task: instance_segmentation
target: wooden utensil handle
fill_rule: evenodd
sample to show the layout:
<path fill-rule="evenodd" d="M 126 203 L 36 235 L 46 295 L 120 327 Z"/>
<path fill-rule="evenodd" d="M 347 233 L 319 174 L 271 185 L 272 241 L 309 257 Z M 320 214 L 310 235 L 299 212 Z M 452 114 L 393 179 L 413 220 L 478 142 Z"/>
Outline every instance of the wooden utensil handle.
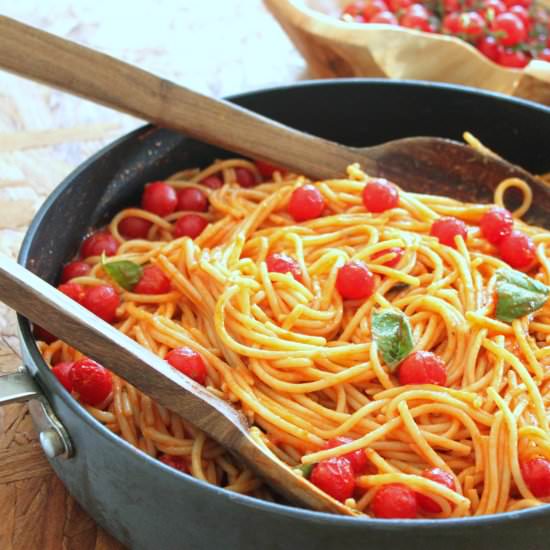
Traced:
<path fill-rule="evenodd" d="M 344 171 L 346 166 L 359 158 L 354 152 L 338 144 L 297 131 L 224 101 L 210 98 L 106 55 L 0 15 L 0 67 L 21 76 L 40 82 L 149 121 L 160 126 L 182 131 L 193 137 L 244 155 L 268 161 L 317 178 L 331 177 Z"/>

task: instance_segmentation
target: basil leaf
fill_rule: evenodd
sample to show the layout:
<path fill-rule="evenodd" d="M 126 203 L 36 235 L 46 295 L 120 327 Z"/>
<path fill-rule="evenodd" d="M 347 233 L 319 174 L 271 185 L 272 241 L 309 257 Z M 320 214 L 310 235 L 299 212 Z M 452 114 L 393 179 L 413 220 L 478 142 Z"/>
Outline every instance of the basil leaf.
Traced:
<path fill-rule="evenodd" d="M 381 311 L 373 311 L 371 328 L 373 337 L 377 344 L 382 357 L 386 365 L 393 371 L 398 364 L 410 353 L 414 346 L 411 328 L 407 316 L 398 310 L 390 309 L 386 309 Z"/>
<path fill-rule="evenodd" d="M 542 307 L 546 302 L 550 293 L 550 288 L 542 283 L 518 271 L 507 268 L 501 268 L 496 273 L 497 277 L 496 286 L 497 301 L 496 308 L 496 318 L 501 321 L 509 322 L 533 312 Z"/>
<path fill-rule="evenodd" d="M 132 290 L 135 285 L 137 284 L 141 277 L 144 269 L 139 265 L 131 261 L 125 260 L 106 262 L 104 255 L 102 258 L 102 265 L 108 275 L 122 287 L 127 290 Z"/>
<path fill-rule="evenodd" d="M 309 479 L 310 476 L 314 466 L 315 466 L 315 462 L 310 464 L 302 464 L 298 466 L 297 465 L 297 469 L 301 471 L 303 475 L 304 478 Z"/>

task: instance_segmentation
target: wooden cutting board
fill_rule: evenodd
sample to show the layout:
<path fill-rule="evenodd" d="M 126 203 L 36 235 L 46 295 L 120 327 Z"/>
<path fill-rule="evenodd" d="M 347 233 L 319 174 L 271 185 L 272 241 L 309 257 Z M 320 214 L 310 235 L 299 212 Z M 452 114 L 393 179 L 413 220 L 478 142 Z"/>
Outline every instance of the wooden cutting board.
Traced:
<path fill-rule="evenodd" d="M 178 2 L 158 0 L 153 3 L 122 0 L 115 2 L 78 2 L 74 0 L 19 0 L 2 7 L 3 14 L 106 52 L 208 94 L 220 96 L 275 84 L 285 84 L 306 76 L 302 59 L 264 7 L 262 0 L 227 0 L 215 2 Z M 108 142 L 142 123 L 136 120 L 69 96 L 0 72 L 0 251 L 15 257 L 26 229 L 35 211 L 51 190 L 74 168 Z M 16 405 L 0 408 L 0 550 L 120 550 L 122 546 L 95 524 L 70 496 L 52 471 L 42 452 L 25 405 Z M 0 372 L 12 372 L 20 365 L 14 314 L 0 304 Z"/>

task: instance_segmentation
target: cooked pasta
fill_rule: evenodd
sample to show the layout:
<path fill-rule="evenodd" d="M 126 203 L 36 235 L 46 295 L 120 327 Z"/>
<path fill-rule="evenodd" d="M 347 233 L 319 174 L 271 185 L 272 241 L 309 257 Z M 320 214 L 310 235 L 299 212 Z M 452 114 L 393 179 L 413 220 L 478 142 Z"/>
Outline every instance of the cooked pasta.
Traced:
<path fill-rule="evenodd" d="M 141 208 L 127 208 L 116 215 L 107 228 L 118 246 L 115 255 L 85 257 L 90 271 L 69 281 L 86 289 L 109 284 L 120 298 L 113 325 L 161 357 L 183 347 L 198 353 L 207 368 L 203 381 L 208 390 L 244 411 L 255 438 L 298 472 L 330 492 L 330 470 L 314 472 L 322 464 L 351 464 L 353 479 L 343 492 L 332 494 L 354 509 L 380 517 L 459 517 L 517 510 L 541 504 L 548 495 L 526 475 L 526 464 L 543 466 L 550 457 L 548 410 L 550 395 L 550 306 L 546 303 L 545 284 L 550 284 L 550 233 L 520 221 L 532 201 L 530 188 L 517 179 L 503 181 L 496 190 L 495 203 L 504 208 L 504 192 L 512 185 L 524 193 L 523 205 L 513 213 L 514 236 L 521 235 L 535 247 L 528 266 L 487 240 L 481 221 L 494 205 L 468 204 L 444 197 L 406 192 L 390 185 L 392 195 L 370 198 L 371 202 L 390 200 L 386 208 L 370 207 L 364 189 L 374 181 L 353 164 L 342 177 L 320 182 L 275 170 L 269 180 L 262 182 L 256 164 L 243 159 L 220 160 L 203 170 L 183 170 L 165 181 L 176 191 L 194 188 L 207 195 L 209 210 L 192 214 L 204 219 L 197 237 L 177 236 L 174 227 L 188 212 L 178 211 L 162 216 Z M 100 404 L 83 406 L 99 421 L 144 452 L 205 481 L 265 499 L 273 496 L 253 474 L 197 429 L 114 375 L 112 390 Z M 508 263 L 525 271 L 541 296 L 539 306 L 511 320 L 502 320 L 510 311 L 497 313 L 501 278 L 513 273 Z M 155 266 L 171 284 L 160 293 L 141 293 L 118 278 L 105 266 L 122 260 L 138 266 Z M 414 512 L 384 512 L 380 488 L 404 488 L 415 496 Z M 52 366 L 81 359 L 80 353 L 59 340 L 40 344 L 44 359 Z M 145 238 L 126 239 L 120 225 L 128 218 L 145 220 Z M 237 184 L 239 170 L 246 170 L 259 184 L 249 188 Z M 214 190 L 200 183 L 212 177 L 223 179 L 224 185 Z M 296 190 L 308 189 L 312 194 L 296 205 Z M 311 217 L 312 199 L 320 199 L 317 215 Z M 395 328 L 390 312 L 403 324 Z"/>

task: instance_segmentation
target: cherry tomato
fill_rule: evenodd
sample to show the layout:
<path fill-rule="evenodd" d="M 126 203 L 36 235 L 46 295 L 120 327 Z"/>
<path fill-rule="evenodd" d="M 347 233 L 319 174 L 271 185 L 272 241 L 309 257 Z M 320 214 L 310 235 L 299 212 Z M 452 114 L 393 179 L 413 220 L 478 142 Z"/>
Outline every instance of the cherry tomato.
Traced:
<path fill-rule="evenodd" d="M 44 342 L 50 344 L 58 339 L 56 337 L 41 326 L 35 324 L 33 327 L 33 333 L 36 339 Z"/>
<path fill-rule="evenodd" d="M 174 237 L 177 238 L 185 236 L 189 237 L 193 239 L 200 235 L 208 224 L 208 221 L 203 217 L 197 214 L 187 214 L 180 217 L 176 222 L 174 226 Z"/>
<path fill-rule="evenodd" d="M 82 305 L 90 311 L 105 321 L 109 323 L 113 322 L 116 317 L 116 311 L 120 303 L 120 299 L 114 288 L 109 285 L 96 285 L 98 286 L 88 287 L 83 300 Z"/>
<path fill-rule="evenodd" d="M 211 175 L 201 180 L 201 184 L 202 184 L 209 188 L 214 190 L 218 189 L 223 186 L 224 183 L 222 178 L 216 175 Z"/>
<path fill-rule="evenodd" d="M 404 250 L 399 247 L 390 247 L 392 248 L 385 249 L 375 253 L 371 259 L 375 260 L 381 257 L 389 254 L 393 254 L 393 257 L 385 261 L 383 265 L 391 268 L 395 268 L 400 261 L 404 254 Z"/>
<path fill-rule="evenodd" d="M 91 266 L 85 262 L 79 261 L 74 261 L 69 263 L 64 266 L 61 275 L 61 282 L 65 283 L 69 281 L 74 278 L 84 276 L 88 274 L 91 270 Z"/>
<path fill-rule="evenodd" d="M 84 358 L 74 363 L 70 371 L 70 378 L 72 385 L 72 390 L 79 394 L 79 398 L 83 403 L 94 406 L 97 406 L 104 402 L 111 393 L 113 385 L 112 380 L 112 374 L 98 363 L 88 358 Z"/>
<path fill-rule="evenodd" d="M 439 468 L 431 468 L 423 471 L 421 475 L 427 479 L 441 484 L 452 490 L 456 491 L 456 482 L 454 477 L 449 473 Z M 424 511 L 430 513 L 439 513 L 442 511 L 440 505 L 431 498 L 423 494 L 417 492 L 416 495 L 418 506 Z"/>
<path fill-rule="evenodd" d="M 272 181 L 273 179 L 274 172 L 278 171 L 279 173 L 283 174 L 287 173 L 285 169 L 276 166 L 264 161 L 257 160 L 255 163 L 258 170 L 262 176 L 265 181 Z"/>
<path fill-rule="evenodd" d="M 254 173 L 250 170 L 246 168 L 241 167 L 237 167 L 235 170 L 236 179 L 238 184 L 242 187 L 248 188 L 256 185 L 257 183 L 256 177 Z"/>
<path fill-rule="evenodd" d="M 158 460 L 167 465 L 181 472 L 185 473 L 189 473 L 189 469 L 186 462 L 184 458 L 180 456 L 174 456 L 166 454 L 163 454 L 158 457 Z"/>
<path fill-rule="evenodd" d="M 372 502 L 372 512 L 375 517 L 389 519 L 396 518 L 406 519 L 415 518 L 417 514 L 417 504 L 416 495 L 414 491 L 405 485 L 396 483 L 381 486 L 377 491 Z"/>
<path fill-rule="evenodd" d="M 514 5 L 509 9 L 509 13 L 516 15 L 523 23 L 526 30 L 528 32 L 531 26 L 531 19 L 528 10 L 524 7 L 520 5 Z"/>
<path fill-rule="evenodd" d="M 152 225 L 152 223 L 145 219 L 137 216 L 131 216 L 121 220 L 118 226 L 118 230 L 123 237 L 127 239 L 146 239 L 149 231 Z"/>
<path fill-rule="evenodd" d="M 400 364 L 398 373 L 400 385 L 434 384 L 445 387 L 447 381 L 446 366 L 442 359 L 433 353 L 426 351 L 417 351 L 412 353 Z"/>
<path fill-rule="evenodd" d="M 460 13 L 456 12 L 453 12 L 446 14 L 442 21 L 442 30 L 449 34 L 458 34 L 461 27 L 460 17 Z"/>
<path fill-rule="evenodd" d="M 374 288 L 374 279 L 373 275 L 365 263 L 358 261 L 353 261 L 346 264 L 339 269 L 336 280 L 336 288 L 344 300 L 348 299 L 350 300 L 365 299 L 372 295 Z"/>
<path fill-rule="evenodd" d="M 393 25 L 398 25 L 398 20 L 392 12 L 388 11 L 382 11 L 377 14 L 370 19 L 370 23 L 386 24 Z"/>
<path fill-rule="evenodd" d="M 384 0 L 371 0 L 367 2 L 362 14 L 364 18 L 367 22 L 372 22 L 371 19 L 378 14 L 385 11 L 389 11 L 388 6 Z"/>
<path fill-rule="evenodd" d="M 112 256 L 116 254 L 119 245 L 115 238 L 109 233 L 105 231 L 101 231 L 91 235 L 84 240 L 81 247 L 81 254 L 83 258 L 95 256 L 101 256 L 104 252 L 106 256 Z"/>
<path fill-rule="evenodd" d="M 443 0 L 443 5 L 444 13 L 448 14 L 453 12 L 458 14 L 463 8 L 463 7 L 467 7 L 466 5 L 461 2 L 461 0 Z"/>
<path fill-rule="evenodd" d="M 479 51 L 488 58 L 494 62 L 498 62 L 501 52 L 503 48 L 497 41 L 494 37 L 490 36 L 484 36 L 478 40 L 476 46 Z"/>
<path fill-rule="evenodd" d="M 358 449 L 358 450 L 350 452 L 341 456 L 349 461 L 355 475 L 360 475 L 366 472 L 369 466 L 369 461 L 366 454 L 363 449 Z M 331 449 L 352 442 L 353 438 L 343 437 L 337 437 L 328 441 L 324 444 L 323 449 Z"/>
<path fill-rule="evenodd" d="M 520 467 L 523 479 L 530 490 L 536 498 L 545 498 L 550 496 L 550 461 L 541 457 L 536 457 L 528 460 L 520 462 Z"/>
<path fill-rule="evenodd" d="M 483 34 L 486 26 L 483 17 L 475 11 L 469 11 L 461 14 L 459 20 L 458 33 L 463 34 L 472 39 L 475 40 Z"/>
<path fill-rule="evenodd" d="M 513 219 L 511 213 L 506 209 L 498 207 L 493 207 L 483 215 L 480 224 L 480 229 L 483 236 L 492 244 L 497 244 L 507 236 L 511 234 L 513 227 Z"/>
<path fill-rule="evenodd" d="M 407 9 L 409 7 L 415 3 L 415 0 L 388 0 L 387 4 L 392 12 L 396 12 Z"/>
<path fill-rule="evenodd" d="M 359 15 L 363 12 L 365 5 L 365 1 L 358 0 L 349 4 L 344 8 L 343 13 L 343 14 L 347 14 L 353 17 Z"/>
<path fill-rule="evenodd" d="M 518 5 L 527 8 L 531 7 L 533 0 L 503 0 L 507 7 L 512 7 Z"/>
<path fill-rule="evenodd" d="M 527 37 L 527 31 L 522 21 L 518 16 L 508 12 L 496 16 L 491 26 L 491 30 L 496 33 L 498 33 L 497 40 L 500 43 L 505 46 L 513 46 L 524 41 Z"/>
<path fill-rule="evenodd" d="M 173 187 L 162 181 L 158 181 L 146 185 L 142 197 L 141 204 L 143 209 L 162 217 L 166 216 L 172 213 L 176 210 L 178 202 L 176 192 Z"/>
<path fill-rule="evenodd" d="M 289 256 L 283 253 L 275 253 L 270 255 L 265 259 L 268 272 L 273 272 L 285 274 L 286 273 L 290 273 L 297 281 L 301 281 L 302 277 L 302 272 L 298 262 Z"/>
<path fill-rule="evenodd" d="M 480 13 L 487 21 L 491 22 L 495 17 L 495 16 L 505 12 L 506 10 L 506 5 L 500 0 L 484 0 L 481 5 Z"/>
<path fill-rule="evenodd" d="M 451 247 L 456 248 L 455 237 L 460 236 L 465 240 L 467 239 L 467 226 L 459 219 L 452 217 L 443 217 L 433 222 L 431 229 L 430 234 L 438 239 L 440 243 Z"/>
<path fill-rule="evenodd" d="M 393 208 L 397 207 L 399 200 L 398 190 L 393 184 L 382 178 L 373 178 L 368 181 L 363 190 L 362 197 L 364 205 L 367 211 L 374 213 L 380 213 Z"/>
<path fill-rule="evenodd" d="M 536 258 L 536 248 L 531 238 L 519 231 L 513 230 L 510 234 L 501 240 L 499 244 L 499 255 L 502 260 L 509 264 L 512 268 L 519 269 L 527 269 L 533 264 Z"/>
<path fill-rule="evenodd" d="M 141 278 L 132 290 L 134 293 L 141 294 L 164 294 L 170 292 L 171 288 L 171 282 L 157 266 L 149 265 L 144 268 Z"/>
<path fill-rule="evenodd" d="M 288 212 L 296 222 L 300 222 L 318 218 L 322 214 L 325 207 L 325 202 L 323 197 L 319 190 L 313 185 L 307 184 L 295 189 L 292 194 L 288 206 Z"/>
<path fill-rule="evenodd" d="M 85 288 L 81 284 L 69 282 L 61 284 L 56 288 L 60 291 L 78 303 L 82 304 L 84 300 L 86 292 Z"/>
<path fill-rule="evenodd" d="M 191 187 L 180 190 L 177 194 L 178 203 L 177 210 L 192 211 L 204 212 L 208 210 L 208 199 L 205 193 L 198 189 Z"/>
<path fill-rule="evenodd" d="M 310 481 L 320 489 L 337 500 L 343 502 L 347 499 L 353 496 L 355 485 L 354 473 L 349 460 L 342 457 L 333 457 L 319 462 L 313 467 L 310 478 Z"/>
<path fill-rule="evenodd" d="M 513 68 L 523 68 L 529 63 L 530 59 L 523 51 L 518 51 L 507 48 L 504 48 L 500 53 L 498 63 L 503 66 Z"/>
<path fill-rule="evenodd" d="M 55 365 L 52 369 L 53 373 L 59 381 L 65 388 L 67 391 L 72 392 L 73 386 L 71 378 L 71 371 L 73 367 L 74 363 L 72 362 L 60 362 Z"/>
<path fill-rule="evenodd" d="M 421 4 L 412 4 L 404 12 L 399 21 L 401 26 L 422 31 L 428 31 L 430 26 L 429 14 L 426 8 Z"/>
<path fill-rule="evenodd" d="M 540 51 L 537 57 L 537 59 L 550 62 L 550 48 L 545 48 L 541 51 Z"/>
<path fill-rule="evenodd" d="M 201 355 L 187 347 L 180 347 L 172 350 L 165 357 L 166 361 L 174 368 L 198 383 L 204 385 L 206 381 L 207 371 L 204 361 Z"/>

